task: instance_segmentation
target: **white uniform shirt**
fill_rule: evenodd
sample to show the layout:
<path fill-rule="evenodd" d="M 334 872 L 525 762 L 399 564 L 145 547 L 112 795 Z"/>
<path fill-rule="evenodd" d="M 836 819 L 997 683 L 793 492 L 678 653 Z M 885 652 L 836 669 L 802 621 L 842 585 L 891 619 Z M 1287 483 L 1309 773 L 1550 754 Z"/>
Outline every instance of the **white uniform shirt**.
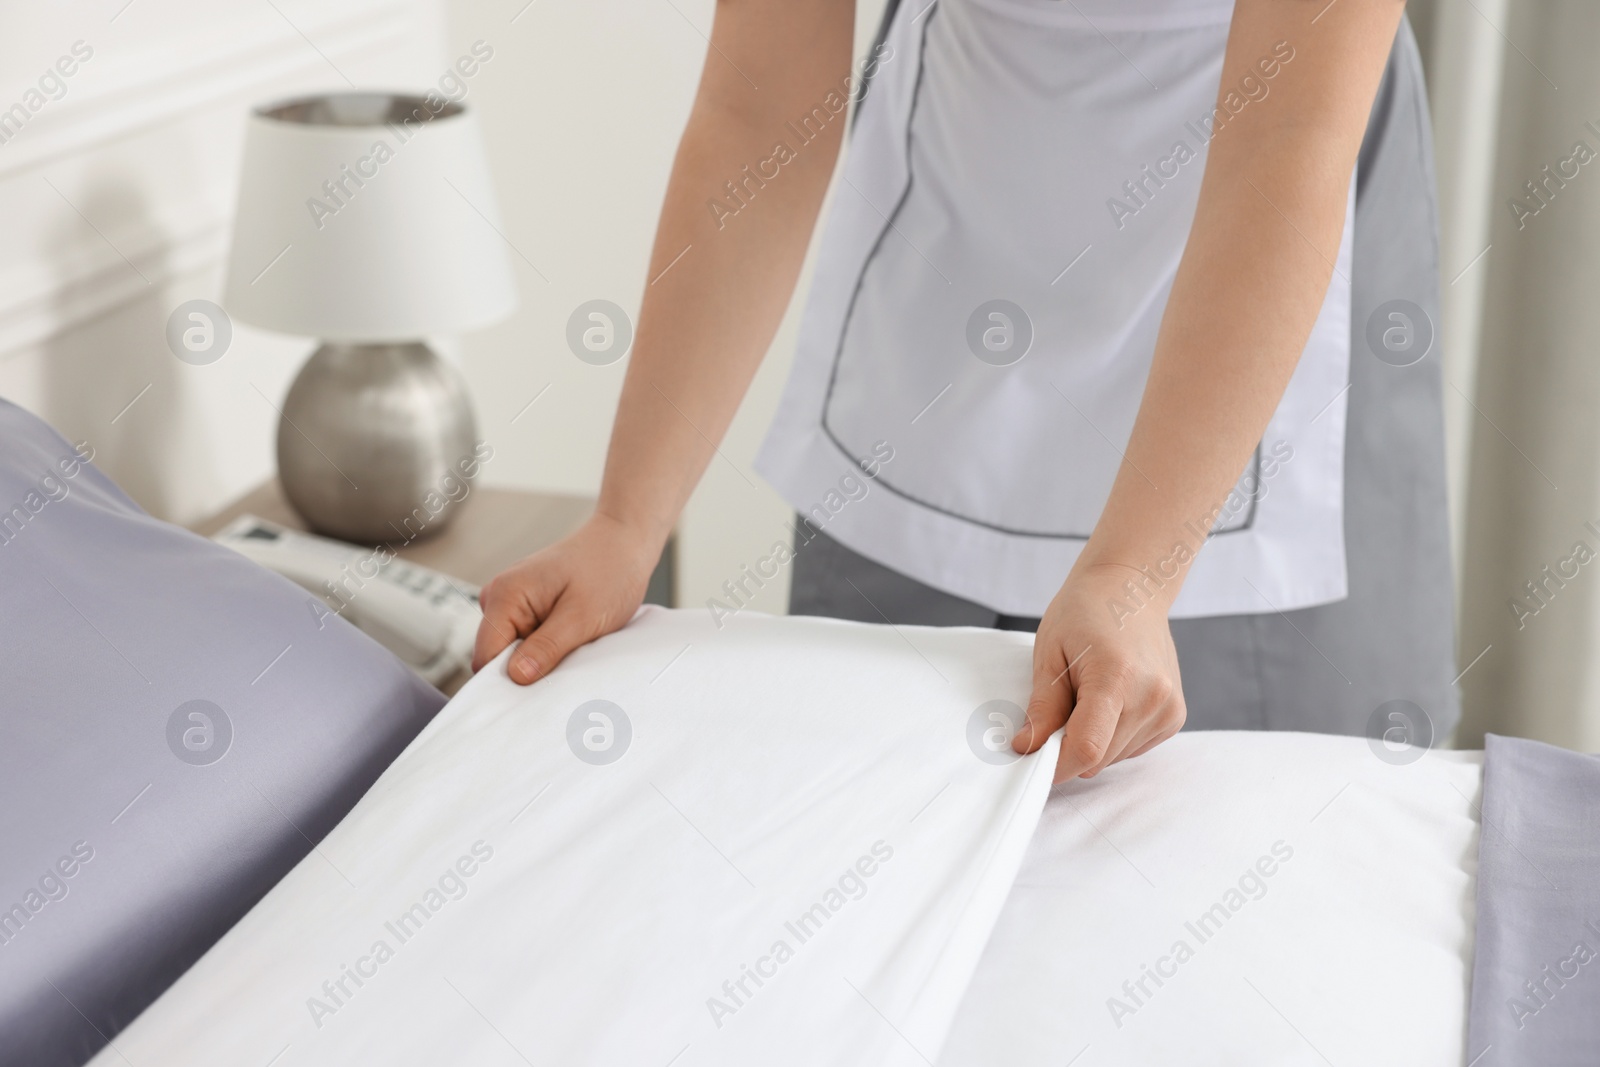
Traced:
<path fill-rule="evenodd" d="M 1209 143 L 1245 110 L 1273 107 L 1274 86 L 1297 76 L 1292 40 L 1267 51 L 1214 112 L 1232 4 L 1215 0 L 928 0 L 904 0 L 887 38 L 833 198 L 791 377 L 757 467 L 811 523 L 859 553 L 940 589 L 1008 614 L 1038 616 L 1061 584 L 1103 510 L 1137 413 L 1162 316 L 1193 218 Z M 1344 598 L 1343 455 L 1350 326 L 1351 224 L 1348 215 L 1332 281 L 1301 361 L 1253 457 L 1220 514 L 1192 516 L 1182 541 L 1149 562 L 1150 575 L 1171 577 L 1187 552 L 1199 554 L 1171 614 L 1184 617 L 1298 609 Z"/>

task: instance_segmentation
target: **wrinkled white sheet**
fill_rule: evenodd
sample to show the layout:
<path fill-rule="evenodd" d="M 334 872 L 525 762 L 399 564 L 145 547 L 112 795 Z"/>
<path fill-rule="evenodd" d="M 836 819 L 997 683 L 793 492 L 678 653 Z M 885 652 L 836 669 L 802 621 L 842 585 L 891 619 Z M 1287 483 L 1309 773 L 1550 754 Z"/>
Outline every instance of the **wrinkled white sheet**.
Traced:
<path fill-rule="evenodd" d="M 1431 752 L 1404 766 L 1378 759 L 1365 739 L 1277 733 L 1182 733 L 1146 755 L 1053 791 L 1021 872 L 949 1037 L 938 1067 L 1101 1067 L 1161 1064 L 1228 1067 L 1462 1067 L 1473 942 L 1482 752 Z"/>
<path fill-rule="evenodd" d="M 973 711 L 991 698 L 1026 702 L 1031 641 L 1024 635 L 740 615 L 719 632 L 703 614 L 648 609 L 625 630 L 579 652 L 548 681 L 520 690 L 494 665 L 459 694 L 336 831 L 95 1063 L 157 1067 L 331 1064 L 921 1065 L 946 1067 L 1146 1065 L 1460 1065 L 1471 954 L 1481 753 L 1430 753 L 1404 766 L 1379 760 L 1365 740 L 1293 734 L 1182 734 L 1142 757 L 1046 794 L 1054 757 L 996 765 L 978 759 L 968 741 Z M 624 708 L 633 732 L 624 756 L 609 765 L 582 762 L 567 741 L 572 711 L 597 698 Z M 827 917 L 799 932 L 791 925 L 820 903 Z"/>
<path fill-rule="evenodd" d="M 646 609 L 625 629 L 577 652 L 549 678 L 526 690 L 505 679 L 503 657 L 465 687 L 337 829 L 94 1063 L 178 1067 L 392 1064 L 729 1065 L 924 1064 L 936 1055 L 1017 871 L 1048 792 L 1056 742 L 1029 760 L 987 763 L 968 744 L 972 713 L 987 700 L 1027 701 L 1031 638 L 989 631 L 875 627 L 823 620 L 740 615 L 718 630 L 705 613 Z M 613 702 L 610 750 L 604 721 L 572 713 L 594 699 Z M 631 730 L 624 755 L 610 763 L 585 762 L 616 751 Z"/>

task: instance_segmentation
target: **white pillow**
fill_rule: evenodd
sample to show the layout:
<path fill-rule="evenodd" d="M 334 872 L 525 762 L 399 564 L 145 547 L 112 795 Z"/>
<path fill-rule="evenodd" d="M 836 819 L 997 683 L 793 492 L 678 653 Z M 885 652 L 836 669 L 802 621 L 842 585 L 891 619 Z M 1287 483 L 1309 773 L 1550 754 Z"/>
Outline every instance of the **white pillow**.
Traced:
<path fill-rule="evenodd" d="M 95 1062 L 207 1067 L 224 1064 L 419 1064 L 819 1065 L 919 1065 L 934 1057 L 1004 900 L 1049 790 L 1055 743 L 1028 760 L 982 759 L 986 701 L 1027 702 L 1032 638 L 989 631 L 877 627 L 823 620 L 741 615 L 719 630 L 704 613 L 647 609 L 625 629 L 577 652 L 548 678 L 526 689 L 508 682 L 501 657 L 454 698 L 329 837 Z"/>
<path fill-rule="evenodd" d="M 1473 942 L 1481 752 L 1431 752 L 1405 765 L 1378 759 L 1366 739 L 1282 733 L 1193 733 L 1180 736 L 1095 778 L 1057 787 L 940 1059 L 940 1067 L 1043 1067 L 1166 1064 L 1461 1067 Z"/>

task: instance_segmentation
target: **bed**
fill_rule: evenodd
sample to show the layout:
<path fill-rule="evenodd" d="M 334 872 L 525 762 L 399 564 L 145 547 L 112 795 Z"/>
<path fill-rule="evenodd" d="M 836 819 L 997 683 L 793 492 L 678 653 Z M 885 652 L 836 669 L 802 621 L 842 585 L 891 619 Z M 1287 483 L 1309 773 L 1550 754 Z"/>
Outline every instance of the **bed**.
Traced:
<path fill-rule="evenodd" d="M 70 442 L 17 406 L 0 401 L 0 762 L 0 1065 L 78 1067 L 179 976 L 330 831 L 445 702 L 373 640 L 337 617 L 318 617 L 306 592 L 235 553 L 146 514 L 92 464 L 92 444 Z"/>
<path fill-rule="evenodd" d="M 1287 734 L 1186 733 L 1091 780 L 1050 787 L 1055 745 L 1021 760 L 1005 744 L 1028 695 L 1031 637 L 988 630 L 915 628 L 649 608 L 526 689 L 491 663 L 448 704 L 356 629 L 309 610 L 305 593 L 234 554 L 144 515 L 69 444 L 19 409 L 0 403 L 0 491 L 20 502 L 0 541 L 6 687 L 0 727 L 0 1060 L 10 1065 L 398 1064 L 1024 1064 L 1593 1065 L 1600 1031 L 1600 760 L 1494 736 L 1484 752 L 1390 751 L 1366 739 Z"/>
<path fill-rule="evenodd" d="M 1026 698 L 1028 637 L 991 631 L 876 627 L 822 620 L 741 616 L 720 628 L 701 613 L 645 609 L 629 627 L 584 649 L 539 686 L 518 688 L 493 664 L 455 698 L 327 839 L 97 1060 L 95 1064 L 334 1063 L 793 1064 L 1441 1064 L 1580 1061 L 1528 1058 L 1506 1043 L 1470 1047 L 1505 1011 L 1488 992 L 1483 1024 L 1471 1022 L 1484 754 L 1429 752 L 1405 764 L 1378 759 L 1366 739 L 1284 734 L 1186 734 L 1095 779 L 1049 788 L 1050 755 L 1013 761 L 984 741 L 997 710 Z"/>

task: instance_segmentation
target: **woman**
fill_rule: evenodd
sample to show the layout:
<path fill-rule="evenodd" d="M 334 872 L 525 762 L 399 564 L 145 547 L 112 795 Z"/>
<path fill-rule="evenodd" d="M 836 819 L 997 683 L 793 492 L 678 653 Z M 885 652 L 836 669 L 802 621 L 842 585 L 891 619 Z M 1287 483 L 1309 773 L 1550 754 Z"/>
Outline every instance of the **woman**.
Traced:
<path fill-rule="evenodd" d="M 798 510 L 792 610 L 876 621 L 1036 628 L 1032 698 L 1015 747 L 1026 752 L 1066 725 L 1057 778 L 1093 774 L 1190 726 L 1360 733 L 1395 700 L 1412 701 L 1441 733 L 1456 721 L 1438 356 L 1431 351 L 1437 272 L 1431 157 L 1418 55 L 1399 0 L 910 0 L 885 22 L 822 244 L 791 379 L 759 467 Z M 665 538 L 726 429 L 789 300 L 841 141 L 854 12 L 849 1 L 722 0 L 697 97 L 669 185 L 597 512 L 579 532 L 500 575 L 484 593 L 477 666 L 521 638 L 508 670 L 524 684 L 632 616 Z"/>

